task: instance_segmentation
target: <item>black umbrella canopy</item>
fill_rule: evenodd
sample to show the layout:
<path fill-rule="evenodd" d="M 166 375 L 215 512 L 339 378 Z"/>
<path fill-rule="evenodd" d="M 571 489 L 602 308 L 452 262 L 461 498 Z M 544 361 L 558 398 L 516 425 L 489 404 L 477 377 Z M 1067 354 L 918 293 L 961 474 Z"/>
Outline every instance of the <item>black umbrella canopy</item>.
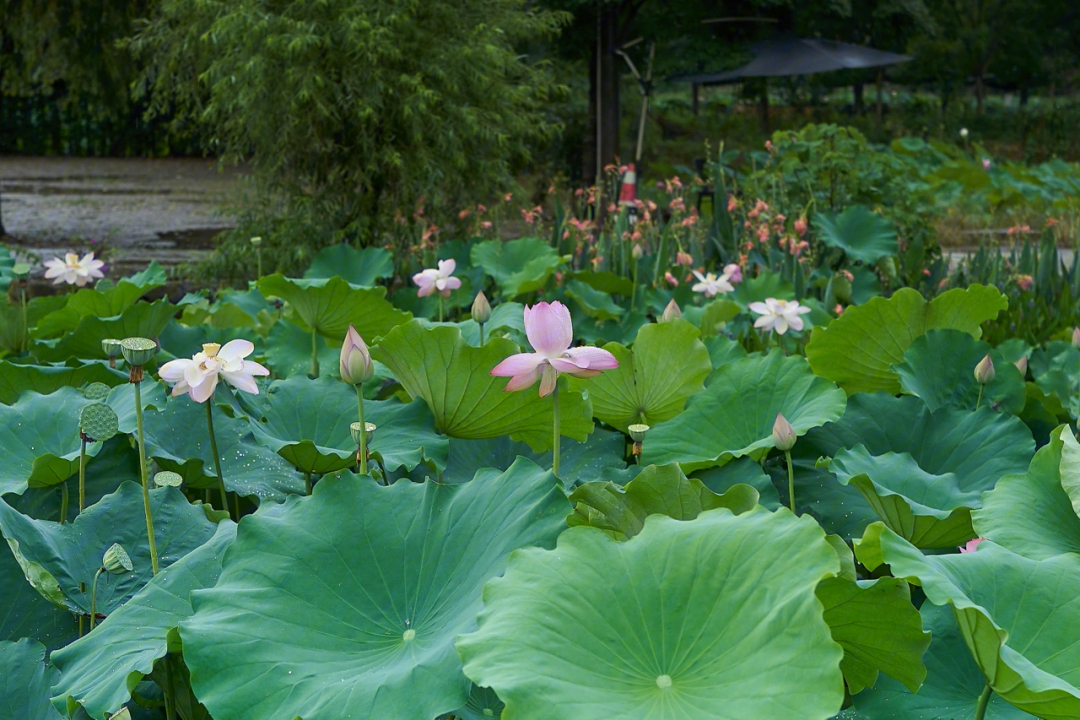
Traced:
<path fill-rule="evenodd" d="M 878 67 L 910 61 L 912 57 L 852 44 L 826 40 L 802 38 L 772 39 L 754 46 L 755 58 L 745 66 L 731 71 L 712 73 L 702 73 L 674 76 L 669 80 L 705 84 L 717 84 L 736 81 L 751 77 L 774 77 L 812 74 L 836 70 Z"/>

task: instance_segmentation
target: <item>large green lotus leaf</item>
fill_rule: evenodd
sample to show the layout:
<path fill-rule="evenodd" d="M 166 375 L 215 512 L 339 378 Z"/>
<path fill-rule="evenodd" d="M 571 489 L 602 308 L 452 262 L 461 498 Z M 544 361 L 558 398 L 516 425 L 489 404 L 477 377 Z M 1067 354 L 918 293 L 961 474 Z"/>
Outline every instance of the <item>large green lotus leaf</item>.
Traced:
<path fill-rule="evenodd" d="M 845 394 L 832 383 L 815 376 L 804 359 L 773 352 L 763 357 L 750 357 L 721 366 L 715 373 L 706 390 L 693 396 L 684 412 L 650 430 L 643 444 L 642 463 L 659 465 L 678 461 L 687 470 L 721 464 L 728 459 L 748 455 L 759 457 L 773 447 L 772 428 L 778 413 L 782 413 L 800 436 L 808 430 L 839 418 L 845 407 Z"/>
<path fill-rule="evenodd" d="M 51 648 L 62 646 L 75 637 L 78 629 L 75 617 L 69 611 L 57 607 L 45 599 L 26 579 L 21 568 L 13 555 L 6 546 L 0 548 L 0 641 L 12 641 L 27 637 L 35 639 Z M 4 700 L 0 696 L 0 705 Z"/>
<path fill-rule="evenodd" d="M 915 339 L 931 329 L 957 329 L 978 338 L 981 334 L 980 323 L 994 318 L 1008 306 L 1008 300 L 995 288 L 974 284 L 966 289 L 951 289 L 928 303 L 916 290 L 901 288 L 889 298 L 875 298 L 863 305 L 851 307 L 826 327 L 815 327 L 806 349 L 807 357 L 816 374 L 838 383 L 847 393 L 885 391 L 896 395 L 902 388 L 893 366 L 903 362 L 905 353 Z"/>
<path fill-rule="evenodd" d="M 83 288 L 68 296 L 67 302 L 64 308 L 53 312 L 39 320 L 32 334 L 36 338 L 46 338 L 55 337 L 74 330 L 82 318 L 88 316 L 107 318 L 118 316 L 131 307 L 144 295 L 154 289 L 163 286 L 165 282 L 165 274 L 163 268 L 154 261 L 149 269 L 131 278 L 123 278 L 115 285 L 107 290 L 102 291 L 92 288 Z"/>
<path fill-rule="evenodd" d="M 679 520 L 692 520 L 704 511 L 724 507 L 736 514 L 748 511 L 758 504 L 758 492 L 749 485 L 735 485 L 723 494 L 715 494 L 698 479 L 688 479 L 677 464 L 662 466 L 648 466 L 623 487 L 611 482 L 589 482 L 579 486 L 570 496 L 571 501 L 577 503 L 574 511 L 567 519 L 568 526 L 589 526 L 603 530 L 618 540 L 625 540 L 640 534 L 648 515 L 660 514 Z"/>
<path fill-rule="evenodd" d="M 489 688 L 478 687 L 474 683 L 467 704 L 447 716 L 441 716 L 438 720 L 446 720 L 452 716 L 461 720 L 488 720 L 488 718 L 501 718 L 504 704 L 494 691 Z"/>
<path fill-rule="evenodd" d="M 118 490 L 82 512 L 73 523 L 61 524 L 27 518 L 0 500 L 0 528 L 29 580 L 47 599 L 76 613 L 89 614 L 91 584 L 96 570 L 101 567 L 103 554 L 114 542 L 123 545 L 135 567 L 131 573 L 100 578 L 97 589 L 97 612 L 107 615 L 125 602 L 151 579 L 152 571 L 143 507 L 142 489 L 134 483 L 124 482 Z M 200 506 L 191 504 L 177 489 L 168 487 L 149 491 L 160 567 L 164 569 L 207 541 L 216 529 Z"/>
<path fill-rule="evenodd" d="M 492 338 L 481 348 L 470 347 L 462 338 L 459 331 L 452 327 L 425 328 L 417 321 L 393 329 L 372 351 L 372 356 L 386 365 L 411 396 L 423 398 L 435 416 L 435 426 L 443 433 L 452 437 L 467 439 L 491 438 L 506 435 L 525 442 L 537 453 L 552 448 L 553 407 L 551 398 L 540 398 L 536 387 L 517 392 L 504 392 L 508 379 L 490 376 L 490 370 L 507 357 L 521 351 L 517 344 L 502 338 Z M 561 434 L 583 442 L 593 428 L 591 404 L 578 392 L 569 391 L 563 379 L 559 393 Z"/>
<path fill-rule="evenodd" d="M 88 315 L 81 318 L 76 328 L 55 341 L 36 341 L 31 348 L 31 354 L 41 362 L 63 362 L 70 358 L 92 359 L 104 357 L 100 340 L 108 338 L 146 337 L 151 338 L 158 336 L 174 316 L 178 308 L 170 303 L 166 297 L 153 303 L 140 302 L 130 307 L 118 316 L 109 318 Z"/>
<path fill-rule="evenodd" d="M 724 464 L 723 466 L 716 466 L 697 471 L 693 475 L 709 489 L 718 494 L 722 494 L 735 485 L 744 484 L 753 487 L 759 494 L 758 503 L 772 511 L 780 506 L 778 492 L 770 476 L 764 470 L 760 464 L 749 457 L 743 457 Z M 786 473 L 783 481 L 786 483 Z"/>
<path fill-rule="evenodd" d="M 615 431 L 596 429 L 584 443 L 565 438 L 561 444 L 560 461 L 560 482 L 564 488 L 571 488 L 581 483 L 600 480 L 611 480 L 625 483 L 635 472 L 635 465 L 628 468 L 624 459 L 627 453 L 626 435 Z M 534 453 L 526 443 L 504 437 L 473 440 L 450 438 L 448 459 L 442 481 L 452 483 L 466 482 L 471 479 L 477 468 L 495 468 L 505 471 L 520 455 L 543 467 L 552 467 L 552 451 Z"/>
<path fill-rule="evenodd" d="M 62 387 L 78 387 L 94 382 L 100 382 L 112 387 L 127 382 L 127 373 L 109 369 L 107 365 L 100 363 L 81 364 L 77 367 L 26 365 L 16 364 L 6 361 L 0 361 L 0 404 L 14 404 L 24 392 L 33 391 L 42 394 L 50 394 Z"/>
<path fill-rule="evenodd" d="M 817 596 L 824 608 L 824 617 L 831 629 L 833 639 L 844 648 L 844 657 L 840 664 L 850 693 L 854 695 L 874 685 L 880 671 L 899 681 L 913 692 L 917 692 L 927 673 L 922 658 L 931 640 L 930 634 L 923 631 L 921 617 L 911 602 L 908 583 L 894 578 L 882 578 L 871 581 L 858 581 L 841 577 L 823 579 L 817 589 Z M 851 549 L 844 549 L 849 559 Z"/>
<path fill-rule="evenodd" d="M 952 606 L 965 642 L 995 693 L 1020 709 L 1045 720 L 1074 720 L 1080 717 L 1080 649 L 1077 632 L 1080 627 L 1080 555 L 1069 553 L 1041 561 L 1025 558 L 991 542 L 982 542 L 974 553 L 927 556 L 887 528 L 877 527 L 856 547 L 860 558 L 871 570 L 879 560 L 889 564 L 893 575 L 921 585 L 930 603 Z"/>
<path fill-rule="evenodd" d="M 42 395 L 32 392 L 26 393 L 15 403 L 9 406 L 0 406 L 0 445 L 5 453 L 4 462 L 0 464 L 0 495 L 8 493 L 20 494 L 28 487 L 43 487 L 57 484 L 78 473 L 81 442 L 79 435 L 79 411 L 89 401 L 75 388 L 63 388 L 49 395 Z M 99 443 L 88 444 L 87 454 L 94 457 L 102 447 Z"/>
<path fill-rule="evenodd" d="M 297 375 L 307 375 L 311 373 L 312 343 L 311 333 L 302 329 L 299 325 L 288 321 L 279 321 L 272 326 L 266 340 L 265 360 L 268 367 L 279 377 L 285 378 Z M 338 373 L 341 344 L 332 344 L 321 336 L 316 336 L 315 342 L 318 352 L 320 375 L 332 375 Z"/>
<path fill-rule="evenodd" d="M 703 343 L 709 351 L 711 366 L 716 369 L 725 364 L 747 357 L 747 353 L 744 347 L 739 342 L 725 336 L 716 335 L 704 339 Z"/>
<path fill-rule="evenodd" d="M 1051 434 L 1050 442 L 1036 453 L 1026 473 L 1003 476 L 993 490 L 984 495 L 982 508 L 973 513 L 974 526 L 978 534 L 1014 552 L 1036 560 L 1042 560 L 1068 552 L 1080 554 L 1080 518 L 1063 486 L 1070 478 L 1075 479 L 1080 470 L 1080 448 L 1067 426 L 1061 426 Z"/>
<path fill-rule="evenodd" d="M 50 687 L 57 678 L 57 670 L 45 663 L 46 647 L 31 639 L 24 639 L 17 642 L 0 642 L 0 720 L 60 720 L 60 716 L 48 701 Z"/>
<path fill-rule="evenodd" d="M 1015 417 L 994 413 L 985 408 L 976 413 L 948 408 L 931 413 L 921 399 L 911 396 L 894 397 L 885 393 L 861 394 L 850 396 L 843 418 L 812 431 L 798 441 L 792 452 L 795 461 L 797 497 L 800 507 L 809 509 L 829 532 L 837 533 L 849 539 L 860 535 L 867 524 L 878 518 L 856 488 L 839 486 L 830 472 L 818 466 L 818 458 L 835 456 L 841 449 L 862 445 L 872 457 L 889 453 L 909 453 L 922 470 L 933 475 L 955 474 L 961 492 L 980 492 L 991 489 L 1000 476 L 1024 471 L 1034 451 L 1034 442 L 1028 429 Z"/>
<path fill-rule="evenodd" d="M 1037 385 L 1048 395 L 1052 394 L 1057 396 L 1064 408 L 1074 419 L 1080 411 L 1079 399 L 1080 395 L 1080 351 L 1069 343 L 1061 341 L 1048 342 L 1045 349 L 1036 349 L 1031 356 L 1029 367 Z"/>
<path fill-rule="evenodd" d="M 975 537 L 970 512 L 980 505 L 980 491 L 960 489 L 959 479 L 953 471 L 937 474 L 924 471 L 909 453 L 889 452 L 873 457 L 861 443 L 850 450 L 841 448 L 830 463 L 830 469 L 842 484 L 855 486 L 886 525 L 919 548 L 940 548 L 955 547 Z"/>
<path fill-rule="evenodd" d="M 951 609 L 925 602 L 920 611 L 924 626 L 933 636 L 924 660 L 927 672 L 926 682 L 914 693 L 892 678 L 880 676 L 875 685 L 854 698 L 855 707 L 860 713 L 859 717 L 869 720 L 974 720 L 980 695 L 984 689 L 986 680 L 967 648 Z M 1024 720 L 1034 717 L 1009 704 L 996 695 L 992 695 L 986 709 L 985 720 Z"/>
<path fill-rule="evenodd" d="M 862 205 L 852 205 L 839 214 L 816 213 L 813 218 L 813 223 L 820 239 L 827 245 L 843 250 L 849 260 L 871 264 L 875 263 L 882 258 L 896 255 L 898 251 L 897 234 L 896 229 L 890 221 Z"/>
<path fill-rule="evenodd" d="M 631 424 L 642 423 L 652 426 L 670 419 L 682 412 L 688 398 L 704 388 L 703 382 L 712 369 L 708 351 L 698 338 L 698 330 L 682 319 L 674 322 L 646 324 L 640 328 L 631 350 L 615 342 L 603 346 L 619 360 L 619 367 L 587 380 L 571 379 L 571 387 L 587 392 L 596 418 L 623 431 Z"/>
<path fill-rule="evenodd" d="M 511 299 L 519 295 L 542 289 L 553 272 L 564 260 L 548 242 L 539 238 L 521 238 L 513 241 L 490 240 L 473 244 L 470 253 L 472 263 L 480 267 L 495 280 L 505 298 Z"/>
<path fill-rule="evenodd" d="M 597 290 L 581 281 L 577 280 L 570 280 L 565 287 L 566 295 L 576 301 L 581 310 L 588 316 L 602 321 L 607 320 L 618 320 L 625 310 L 614 301 L 608 293 Z"/>
<path fill-rule="evenodd" d="M 484 582 L 503 571 L 511 550 L 534 545 L 552 547 L 570 507 L 551 473 L 522 458 L 504 473 L 482 472 L 471 482 L 453 486 L 402 481 L 386 487 L 350 474 L 324 477 L 311 497 L 293 498 L 273 513 L 244 519 L 215 588 L 194 592 L 195 616 L 181 624 L 181 635 L 195 693 L 217 720 L 255 718 L 430 718 L 464 705 L 471 689 L 454 648 L 455 637 L 474 628 Z M 243 662 L 237 662 L 237 647 L 244 647 Z"/>
<path fill-rule="evenodd" d="M 116 413 L 118 421 L 118 429 L 120 433 L 133 434 L 137 433 L 137 422 L 135 408 L 135 390 L 132 383 L 126 383 L 113 388 L 104 400 Z M 167 400 L 166 385 L 146 376 L 140 386 L 141 401 L 145 415 L 165 407 Z"/>
<path fill-rule="evenodd" d="M 842 650 L 832 639 L 814 591 L 819 581 L 839 572 L 839 558 L 811 517 L 796 518 L 784 509 L 773 513 L 760 508 L 736 516 L 724 508 L 701 513 L 694 521 L 680 521 L 658 515 L 648 518 L 640 535 L 621 543 L 593 528 L 573 528 L 561 534 L 556 550 L 526 549 L 514 553 L 504 576 L 487 583 L 478 630 L 457 640 L 466 673 L 475 683 L 494 689 L 506 704 L 504 716 L 527 720 L 726 718 L 734 720 L 824 720 L 839 711 L 843 699 Z"/>
<path fill-rule="evenodd" d="M 635 286 L 632 279 L 623 275 L 607 271 L 599 272 L 585 270 L 572 273 L 572 278 L 582 282 L 595 289 L 609 294 L 627 297 L 633 295 Z"/>
<path fill-rule="evenodd" d="M 397 310 L 385 299 L 386 289 L 381 287 L 369 288 L 354 288 L 339 276 L 325 280 L 296 280 L 276 274 L 259 278 L 258 289 L 266 297 L 276 296 L 289 303 L 303 323 L 334 342 L 342 341 L 350 324 L 369 342 L 385 334 L 392 328 L 411 319 L 411 315 Z"/>
<path fill-rule="evenodd" d="M 288 494 L 304 492 L 304 482 L 293 467 L 275 452 L 256 441 L 250 424 L 246 419 L 229 417 L 220 405 L 211 401 L 214 418 L 214 430 L 226 489 L 243 496 L 280 501 Z M 164 470 L 180 473 L 189 488 L 217 488 L 217 481 L 204 404 L 194 402 L 186 394 L 169 400 L 162 411 L 144 414 L 147 454 Z"/>
<path fill-rule="evenodd" d="M 156 661 L 165 656 L 170 644 L 169 635 L 177 629 L 180 622 L 193 614 L 190 598 L 192 591 L 214 586 L 220 574 L 223 553 L 236 536 L 236 524 L 225 520 L 206 544 L 196 549 L 153 578 L 137 593 L 87 635 L 52 654 L 51 661 L 61 672 L 59 682 L 55 683 L 51 693 L 54 706 L 62 711 L 79 703 L 93 719 L 105 717 L 119 710 L 131 697 L 131 689 L 145 676 L 150 674 Z"/>
<path fill-rule="evenodd" d="M 273 450 L 302 472 L 329 473 L 356 465 L 357 447 L 351 436 L 350 424 L 359 420 L 355 388 L 327 375 L 314 380 L 301 376 L 295 376 L 286 380 L 274 381 L 263 398 L 241 398 L 253 416 L 251 426 L 258 441 Z M 447 438 L 436 433 L 433 418 L 423 402 L 416 400 L 407 405 L 393 399 L 385 401 L 365 401 L 365 422 L 373 422 L 378 427 L 369 451 L 389 472 L 403 466 L 410 470 L 425 460 L 432 462 L 438 470 L 445 467 L 448 449 Z"/>
<path fill-rule="evenodd" d="M 763 301 L 769 297 L 792 300 L 796 298 L 793 284 L 778 272 L 765 271 L 755 277 L 746 279 L 735 287 L 735 291 L 726 295 L 745 309 L 752 302 Z"/>
<path fill-rule="evenodd" d="M 1023 410 L 1026 400 L 1024 381 L 1017 368 L 986 342 L 975 339 L 965 332 L 949 329 L 930 331 L 915 339 L 904 354 L 904 362 L 895 367 L 903 391 L 919 396 L 933 411 L 945 406 L 973 410 L 979 405 L 980 387 L 974 376 L 974 368 L 988 353 L 995 367 L 995 379 L 984 387 L 981 404 L 997 411 L 1018 414 Z"/>
<path fill-rule="evenodd" d="M 377 280 L 392 277 L 394 273 L 393 257 L 389 250 L 379 247 L 369 247 L 358 250 L 345 242 L 323 248 L 315 257 L 304 275 L 304 279 L 326 279 L 337 276 L 358 287 L 370 287 L 375 285 Z"/>

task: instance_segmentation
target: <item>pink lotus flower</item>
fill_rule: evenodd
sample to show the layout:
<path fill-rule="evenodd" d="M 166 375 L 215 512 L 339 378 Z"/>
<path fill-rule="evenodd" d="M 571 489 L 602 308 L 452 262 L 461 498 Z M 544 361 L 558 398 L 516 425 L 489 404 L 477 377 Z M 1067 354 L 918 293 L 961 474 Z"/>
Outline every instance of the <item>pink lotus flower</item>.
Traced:
<path fill-rule="evenodd" d="M 811 308 L 802 306 L 796 301 L 789 301 L 781 299 L 768 298 L 763 302 L 749 303 L 749 309 L 761 316 L 754 322 L 754 327 L 774 331 L 781 335 L 785 334 L 789 328 L 799 331 L 803 330 L 804 324 L 800 315 L 810 312 Z"/>
<path fill-rule="evenodd" d="M 254 351 L 254 345 L 247 340 L 235 339 L 222 346 L 216 343 L 203 344 L 203 350 L 189 359 L 179 359 L 168 362 L 160 368 L 159 374 L 162 379 L 173 385 L 172 397 L 176 397 L 186 392 L 196 402 L 204 402 L 212 396 L 220 377 L 237 389 L 256 395 L 260 392 L 253 376 L 268 376 L 270 371 L 257 362 L 243 360 Z"/>
<path fill-rule="evenodd" d="M 104 266 L 104 261 L 94 260 L 94 253 L 90 252 L 80 259 L 77 253 L 66 253 L 64 260 L 54 258 L 44 263 L 46 268 L 45 279 L 52 279 L 54 285 L 65 283 L 83 288 L 91 280 L 105 277 L 101 270 Z"/>
<path fill-rule="evenodd" d="M 986 540 L 986 538 L 976 538 L 969 541 L 963 546 L 958 547 L 961 553 L 970 553 L 975 552 L 978 545 Z"/>
<path fill-rule="evenodd" d="M 445 260 L 439 260 L 437 269 L 432 268 L 426 269 L 414 275 L 412 279 L 419 286 L 418 297 L 424 297 L 439 291 L 443 297 L 449 297 L 451 291 L 460 287 L 461 283 L 460 279 L 451 276 L 456 268 L 456 262 L 453 258 Z"/>
<path fill-rule="evenodd" d="M 618 368 L 618 362 L 610 352 L 596 347 L 570 347 L 573 340 L 572 320 L 568 308 L 557 301 L 551 303 L 541 302 L 531 308 L 527 306 L 524 311 L 524 324 L 527 337 L 535 352 L 515 354 L 507 358 L 490 371 L 491 376 L 511 377 L 504 391 L 515 391 L 527 389 L 540 380 L 540 397 L 548 396 L 555 388 L 558 374 L 564 373 L 574 377 L 585 378 L 598 375 L 602 370 Z"/>
<path fill-rule="evenodd" d="M 723 271 L 723 275 L 727 277 L 730 283 L 737 284 L 743 280 L 742 270 L 739 264 L 731 263 L 724 267 Z"/>
<path fill-rule="evenodd" d="M 988 171 L 991 167 L 992 164 L 990 159 L 988 158 L 983 158 L 982 161 L 982 165 L 984 169 L 984 170 Z"/>

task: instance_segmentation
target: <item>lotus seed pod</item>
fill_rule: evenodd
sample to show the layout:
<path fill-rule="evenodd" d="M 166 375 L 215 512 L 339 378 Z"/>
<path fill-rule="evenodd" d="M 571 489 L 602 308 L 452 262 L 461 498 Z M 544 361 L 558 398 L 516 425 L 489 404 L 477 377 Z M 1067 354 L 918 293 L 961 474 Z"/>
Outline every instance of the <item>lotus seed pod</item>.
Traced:
<path fill-rule="evenodd" d="M 472 305 L 471 312 L 472 319 L 476 322 L 483 324 L 489 321 L 491 314 L 491 307 L 489 302 L 484 293 L 480 290 L 477 294 Z"/>
<path fill-rule="evenodd" d="M 365 422 L 366 432 L 366 444 L 370 446 L 377 428 L 376 424 L 369 422 Z M 350 432 L 355 443 L 359 446 L 360 444 L 360 422 L 354 422 L 350 424 Z"/>
<path fill-rule="evenodd" d="M 110 716 L 108 720 L 132 720 L 132 718 L 129 709 L 125 707 L 116 713 Z"/>
<path fill-rule="evenodd" d="M 121 347 L 122 353 L 126 361 L 131 365 L 140 367 L 145 365 L 156 355 L 158 347 L 155 341 L 146 338 L 136 337 L 132 337 L 121 340 Z"/>
<path fill-rule="evenodd" d="M 645 424 L 633 424 L 628 426 L 628 431 L 631 438 L 634 442 L 639 443 L 643 442 L 644 439 L 647 432 L 650 428 L 650 426 Z"/>
<path fill-rule="evenodd" d="M 118 418 L 115 412 L 108 404 L 96 402 L 85 406 L 80 413 L 79 423 L 82 436 L 89 442 L 103 442 L 118 434 Z"/>
<path fill-rule="evenodd" d="M 249 241 L 253 247 L 258 248 L 261 246 L 262 240 L 261 236 L 251 237 Z"/>
<path fill-rule="evenodd" d="M 106 550 L 103 559 L 103 566 L 107 572 L 118 575 L 127 573 L 133 571 L 133 564 L 126 550 L 119 543 L 115 543 Z"/>
<path fill-rule="evenodd" d="M 794 447 L 797 437 L 795 430 L 782 414 L 778 413 L 772 432 L 772 437 L 775 447 L 782 451 L 789 451 Z"/>
<path fill-rule="evenodd" d="M 16 279 L 21 280 L 25 280 L 28 278 L 31 268 L 30 264 L 24 263 L 17 263 L 12 267 L 12 271 Z"/>
<path fill-rule="evenodd" d="M 110 338 L 101 341 L 104 354 L 111 359 L 118 357 L 122 354 L 122 349 L 121 340 Z"/>
<path fill-rule="evenodd" d="M 974 376 L 977 382 L 981 385 L 985 385 L 993 381 L 996 375 L 994 365 L 988 353 L 976 366 L 974 372 Z"/>
<path fill-rule="evenodd" d="M 154 475 L 154 483 L 159 487 L 178 487 L 182 485 L 183 479 L 181 475 L 177 473 L 169 471 L 160 471 Z"/>
<path fill-rule="evenodd" d="M 91 400 L 103 400 L 109 395 L 111 388 L 106 384 L 98 382 L 94 382 L 86 386 L 82 391 L 85 397 Z"/>
<path fill-rule="evenodd" d="M 675 300 L 673 298 L 666 306 L 660 319 L 661 322 L 670 322 L 676 319 L 682 318 L 681 310 Z"/>

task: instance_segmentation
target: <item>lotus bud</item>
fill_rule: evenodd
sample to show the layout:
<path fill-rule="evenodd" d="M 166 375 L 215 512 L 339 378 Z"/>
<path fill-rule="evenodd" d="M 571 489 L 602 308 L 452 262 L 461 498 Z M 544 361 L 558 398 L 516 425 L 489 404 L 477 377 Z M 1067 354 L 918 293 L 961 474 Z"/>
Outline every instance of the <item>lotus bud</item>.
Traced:
<path fill-rule="evenodd" d="M 155 485 L 159 487 L 178 487 L 182 485 L 183 479 L 181 475 L 177 473 L 169 471 L 161 471 L 155 474 L 154 479 Z"/>
<path fill-rule="evenodd" d="M 1014 363 L 1017 368 L 1020 372 L 1022 377 L 1026 377 L 1028 368 L 1028 358 L 1025 356 L 1023 356 Z"/>
<path fill-rule="evenodd" d="M 370 446 L 377 428 L 376 424 L 369 422 L 365 422 L 366 436 L 365 440 L 367 446 Z M 360 422 L 354 422 L 350 424 L 350 432 L 355 443 L 358 447 L 360 444 Z"/>
<path fill-rule="evenodd" d="M 986 385 L 994 380 L 996 374 L 992 359 L 988 353 L 976 366 L 974 372 L 974 376 L 977 382 L 981 385 Z"/>
<path fill-rule="evenodd" d="M 104 555 L 102 565 L 106 571 L 112 574 L 120 575 L 133 571 L 133 564 L 126 550 L 119 543 L 115 543 L 106 550 Z"/>
<path fill-rule="evenodd" d="M 31 266 L 26 263 L 17 263 L 12 267 L 12 271 L 16 279 L 22 281 L 27 279 L 31 270 Z"/>
<path fill-rule="evenodd" d="M 121 340 L 121 350 L 124 357 L 131 367 L 129 374 L 130 382 L 141 382 L 143 378 L 142 367 L 156 355 L 158 348 L 157 343 L 151 339 L 138 337 L 132 337 Z"/>
<path fill-rule="evenodd" d="M 257 237 L 252 237 L 249 241 L 251 245 L 255 248 L 259 248 L 262 242 L 261 236 L 255 236 Z"/>
<path fill-rule="evenodd" d="M 772 431 L 772 437 L 775 447 L 780 450 L 785 452 L 789 451 L 794 447 L 797 437 L 795 430 L 782 414 L 778 412 Z"/>
<path fill-rule="evenodd" d="M 491 312 L 491 307 L 489 302 L 484 293 L 480 290 L 477 294 L 472 305 L 471 311 L 472 319 L 476 322 L 482 324 L 486 323 L 490 320 Z"/>
<path fill-rule="evenodd" d="M 966 140 L 969 136 L 969 132 L 967 128 L 965 127 L 964 127 L 960 129 L 959 133 L 961 138 Z"/>
<path fill-rule="evenodd" d="M 110 367 L 115 368 L 115 359 L 122 354 L 121 340 L 110 338 L 101 341 L 103 351 L 110 363 Z"/>
<path fill-rule="evenodd" d="M 119 711 L 108 718 L 108 720 L 132 720 L 132 717 L 128 708 L 124 707 Z"/>
<path fill-rule="evenodd" d="M 348 384 L 359 385 L 371 379 L 374 372 L 374 368 L 368 348 L 354 326 L 350 324 L 340 354 L 340 371 L 341 379 Z"/>
<path fill-rule="evenodd" d="M 100 402 L 94 402 L 83 407 L 79 416 L 80 437 L 87 442 L 103 442 L 118 434 L 118 417 L 114 410 L 107 404 Z"/>
<path fill-rule="evenodd" d="M 1071 342 L 1074 347 L 1080 348 L 1080 327 L 1074 327 L 1071 338 Z"/>
<path fill-rule="evenodd" d="M 111 388 L 106 384 L 99 382 L 94 382 L 89 384 L 84 388 L 82 390 L 83 395 L 88 399 L 93 400 L 103 400 L 109 395 Z"/>
<path fill-rule="evenodd" d="M 660 322 L 671 322 L 677 319 L 682 319 L 682 314 L 680 308 L 673 298 L 667 305 L 661 316 Z"/>
<path fill-rule="evenodd" d="M 631 255 L 635 260 L 639 260 L 643 257 L 644 253 L 643 249 L 641 244 L 635 244 L 631 251 Z"/>

